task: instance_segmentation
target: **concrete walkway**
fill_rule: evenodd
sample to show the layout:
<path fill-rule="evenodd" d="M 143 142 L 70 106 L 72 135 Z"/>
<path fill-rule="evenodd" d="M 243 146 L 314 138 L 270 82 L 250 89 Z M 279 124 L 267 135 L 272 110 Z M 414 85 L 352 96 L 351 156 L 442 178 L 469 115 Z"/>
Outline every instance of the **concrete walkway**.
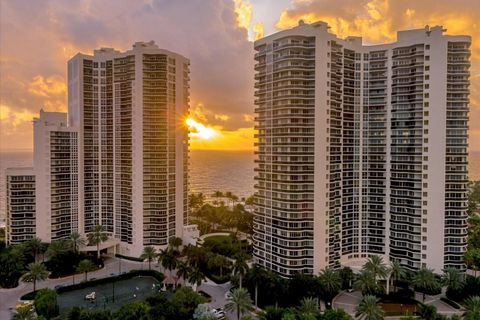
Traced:
<path fill-rule="evenodd" d="M 333 301 L 333 308 L 339 308 L 343 309 L 348 313 L 353 316 L 354 316 L 356 308 L 360 302 L 362 297 L 361 292 L 357 291 L 350 292 L 343 291 L 336 296 Z M 438 313 L 443 315 L 450 316 L 455 315 L 453 314 L 461 315 L 463 312 L 454 308 L 439 299 L 444 295 L 440 294 L 434 296 L 426 295 L 425 304 L 432 305 L 436 307 Z M 423 298 L 423 294 L 416 292 L 415 295 L 415 300 L 422 302 Z M 386 317 L 389 319 L 395 319 L 399 317 Z"/>

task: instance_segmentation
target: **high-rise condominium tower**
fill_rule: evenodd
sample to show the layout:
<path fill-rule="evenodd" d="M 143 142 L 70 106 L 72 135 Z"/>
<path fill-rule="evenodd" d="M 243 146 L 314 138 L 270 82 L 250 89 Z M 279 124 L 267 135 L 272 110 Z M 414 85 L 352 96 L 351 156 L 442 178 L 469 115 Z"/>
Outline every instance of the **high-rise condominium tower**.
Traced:
<path fill-rule="evenodd" d="M 413 270 L 426 266 L 438 272 L 448 266 L 463 268 L 463 254 L 466 244 L 467 160 L 470 36 L 446 36 L 442 27 L 436 27 L 398 32 L 397 42 L 389 44 L 364 46 L 360 37 L 341 39 L 328 32 L 328 24 L 321 22 L 306 24 L 300 22 L 299 26 L 255 41 L 255 77 L 257 126 L 256 195 L 254 254 L 256 262 L 285 276 L 297 273 L 318 273 L 323 267 L 358 266 L 370 255 L 379 255 Z"/>
<path fill-rule="evenodd" d="M 185 124 L 189 106 L 189 60 L 178 54 L 160 48 L 152 42 L 137 42 L 130 51 L 121 52 L 108 48 L 96 49 L 93 55 L 77 54 L 68 63 L 68 128 L 66 114 L 42 113 L 40 119 L 35 121 L 35 145 L 34 166 L 36 189 L 36 236 L 48 241 L 67 236 L 74 230 L 84 234 L 91 232 L 96 225 L 103 225 L 112 238 L 111 244 L 123 255 L 139 256 L 146 245 L 164 247 L 172 236 L 181 237 L 187 210 L 188 129 Z"/>

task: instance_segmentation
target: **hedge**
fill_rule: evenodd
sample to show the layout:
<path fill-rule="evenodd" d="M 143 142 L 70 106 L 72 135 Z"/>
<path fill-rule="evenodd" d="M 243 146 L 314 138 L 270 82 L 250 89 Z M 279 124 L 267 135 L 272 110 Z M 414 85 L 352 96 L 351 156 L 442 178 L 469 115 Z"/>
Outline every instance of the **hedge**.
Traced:
<path fill-rule="evenodd" d="M 140 258 L 136 257 L 126 256 L 119 254 L 115 254 L 115 258 L 116 257 L 127 260 L 138 262 L 144 262 L 144 260 Z"/>
<path fill-rule="evenodd" d="M 131 271 L 116 276 L 104 278 L 97 279 L 66 286 L 56 289 L 57 293 L 62 293 L 72 291 L 102 284 L 110 283 L 116 281 L 126 280 L 138 276 L 149 276 L 153 277 L 161 283 L 164 279 L 164 275 L 156 270 L 131 270 Z M 21 296 L 20 300 L 34 300 L 35 296 L 38 291 L 34 292 L 30 292 L 22 296 Z"/>

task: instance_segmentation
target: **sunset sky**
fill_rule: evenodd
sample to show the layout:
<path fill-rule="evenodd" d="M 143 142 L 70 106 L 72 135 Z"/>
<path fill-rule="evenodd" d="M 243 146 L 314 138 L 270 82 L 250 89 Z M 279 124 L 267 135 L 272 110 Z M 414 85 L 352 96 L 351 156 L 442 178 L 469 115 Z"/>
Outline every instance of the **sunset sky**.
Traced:
<path fill-rule="evenodd" d="M 316 1 L 302 0 L 146 0 L 142 1 L 112 0 L 44 0 L 40 1 L 12 0 L 0 0 L 0 151 L 32 149 L 32 119 L 42 107 L 47 111 L 66 111 L 66 61 L 78 52 L 91 53 L 95 47 L 112 47 L 122 50 L 130 49 L 133 42 L 154 40 L 160 47 L 178 52 L 191 60 L 191 117 L 202 126 L 199 130 L 208 129 L 208 139 L 199 134 L 191 138 L 192 149 L 253 150 L 253 82 L 254 78 L 253 39 L 296 25 L 300 19 L 310 22 L 321 20 L 328 22 L 337 36 L 362 35 L 366 44 L 395 41 L 397 30 L 443 25 L 450 34 L 464 34 L 473 36 L 471 80 L 470 146 L 472 151 L 480 151 L 480 0 L 320 0 Z"/>

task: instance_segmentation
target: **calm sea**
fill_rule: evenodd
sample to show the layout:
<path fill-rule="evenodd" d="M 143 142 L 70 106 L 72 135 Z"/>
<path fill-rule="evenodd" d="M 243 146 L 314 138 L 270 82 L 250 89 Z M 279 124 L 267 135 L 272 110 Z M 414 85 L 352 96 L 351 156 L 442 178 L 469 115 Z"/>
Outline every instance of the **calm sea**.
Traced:
<path fill-rule="evenodd" d="M 202 151 L 196 150 L 190 152 L 190 188 L 192 192 L 202 192 L 206 194 L 211 194 L 214 190 L 226 191 L 230 191 L 240 197 L 247 197 L 253 193 L 254 175 L 254 157 L 253 152 L 227 151 Z M 0 219 L 4 217 L 5 213 L 5 168 L 12 167 L 32 166 L 33 161 L 31 152 L 5 152 L 0 154 Z M 480 180 L 480 152 L 472 152 L 470 155 L 469 164 L 470 180 Z"/>

